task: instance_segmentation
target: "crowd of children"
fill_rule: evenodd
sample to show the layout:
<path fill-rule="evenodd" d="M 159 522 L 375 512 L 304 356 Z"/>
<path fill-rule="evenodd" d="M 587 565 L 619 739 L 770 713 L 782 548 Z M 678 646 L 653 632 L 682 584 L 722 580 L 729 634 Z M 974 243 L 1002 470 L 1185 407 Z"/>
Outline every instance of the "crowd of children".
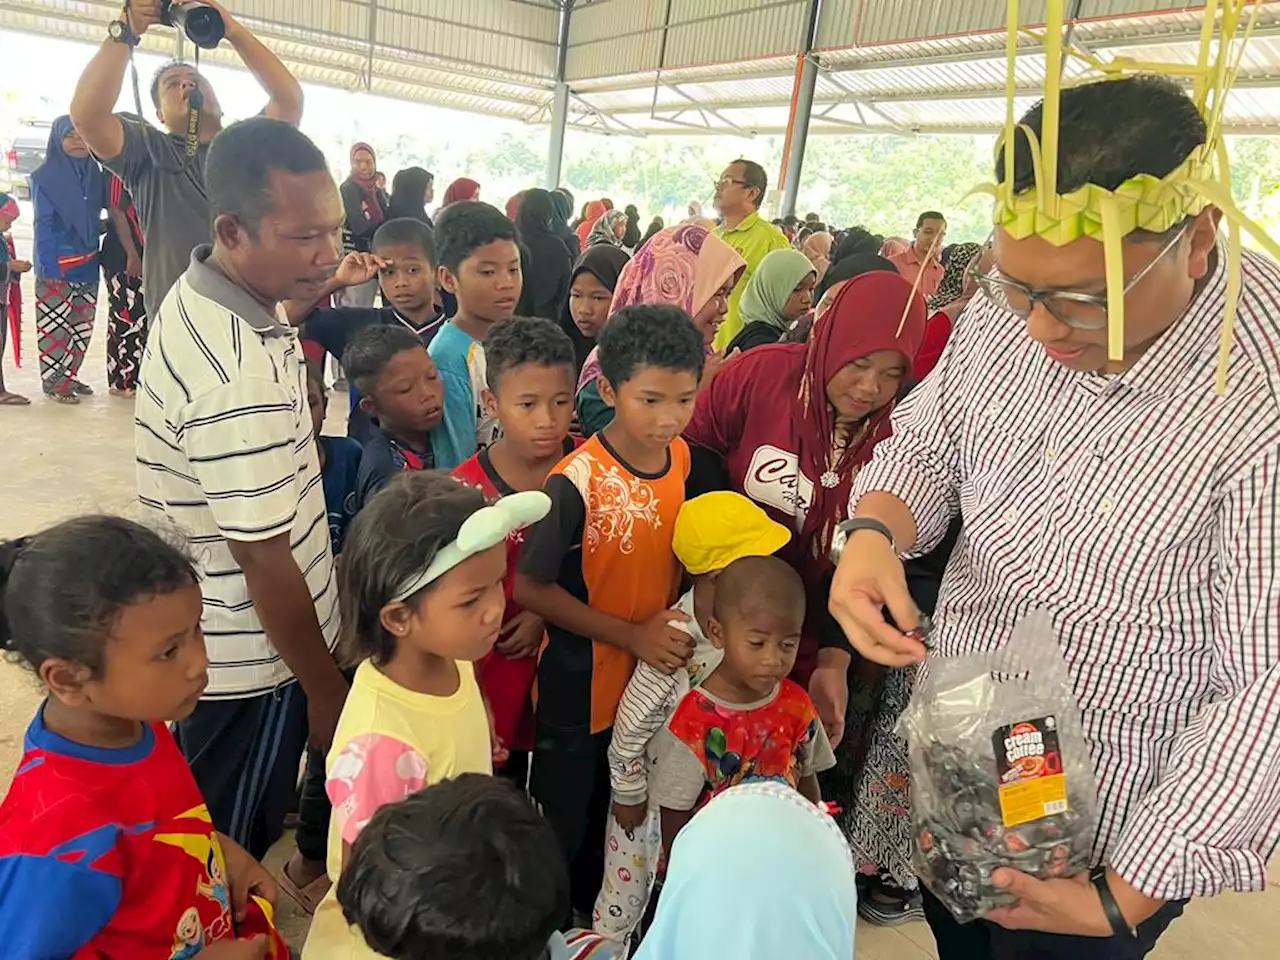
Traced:
<path fill-rule="evenodd" d="M 741 784 L 767 781 L 820 826 L 816 774 L 835 762 L 808 694 L 786 678 L 795 660 L 806 597 L 797 573 L 773 555 L 791 534 L 738 493 L 684 499 L 690 459 L 684 439 L 705 361 L 703 337 L 680 308 L 637 304 L 615 313 L 598 333 L 601 396 L 616 416 L 585 442 L 573 435 L 576 347 L 556 322 L 512 316 L 520 290 L 519 257 L 508 220 L 482 203 L 458 203 L 441 214 L 433 234 L 389 220 L 374 235 L 371 253 L 349 256 L 335 285 L 378 273 L 388 308 L 289 306 L 313 360 L 340 354 L 353 391 L 351 438 L 324 436 L 326 396 L 318 368 L 309 371 L 308 389 L 339 586 L 343 663 L 353 680 L 328 756 L 311 752 L 299 807 L 298 853 L 284 869 L 281 885 L 315 913 L 304 960 L 364 957 L 624 957 L 642 937 L 647 916 L 654 935 L 676 944 L 683 919 L 660 882 L 680 828 L 702 807 Z M 276 884 L 249 855 L 216 831 L 165 725 L 192 709 L 206 682 L 198 578 L 182 551 L 128 520 L 87 516 L 4 546 L 0 558 L 0 637 L 38 673 L 48 693 L 31 725 L 22 764 L 0 811 L 0 940 L 24 956 L 236 957 L 288 955 L 269 921 Z M 436 270 L 459 312 L 441 324 L 426 286 Z M 852 889 L 847 850 L 834 863 Z"/>

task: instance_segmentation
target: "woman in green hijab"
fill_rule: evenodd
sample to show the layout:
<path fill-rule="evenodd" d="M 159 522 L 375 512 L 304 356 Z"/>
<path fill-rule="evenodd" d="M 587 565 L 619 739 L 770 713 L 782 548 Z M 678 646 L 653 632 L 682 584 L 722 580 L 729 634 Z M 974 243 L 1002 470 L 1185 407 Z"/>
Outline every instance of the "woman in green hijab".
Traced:
<path fill-rule="evenodd" d="M 741 296 L 740 311 L 744 326 L 725 351 L 726 357 L 738 351 L 744 351 L 760 345 L 777 343 L 792 324 L 811 308 L 813 290 L 817 280 L 815 267 L 806 255 L 795 249 L 779 249 L 764 256 Z"/>

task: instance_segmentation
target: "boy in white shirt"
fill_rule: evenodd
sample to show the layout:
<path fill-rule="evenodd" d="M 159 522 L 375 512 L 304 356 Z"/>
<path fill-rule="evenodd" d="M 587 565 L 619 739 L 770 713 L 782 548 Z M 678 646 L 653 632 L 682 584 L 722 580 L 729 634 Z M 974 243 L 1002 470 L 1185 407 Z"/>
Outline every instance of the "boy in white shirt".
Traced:
<path fill-rule="evenodd" d="M 694 650 L 685 668 L 668 677 L 644 662 L 638 663 L 619 705 L 608 754 L 613 800 L 607 835 L 605 874 L 593 917 L 594 932 L 618 940 L 626 940 L 643 916 L 661 848 L 661 832 L 657 809 L 648 803 L 649 742 L 670 718 L 680 698 L 715 669 L 723 655 L 707 637 L 706 626 L 712 614 L 716 580 L 723 569 L 741 557 L 773 555 L 790 541 L 790 532 L 744 495 L 725 491 L 705 494 L 686 502 L 679 512 L 673 533 L 673 550 L 693 582 L 675 606 L 691 617 L 688 623 L 675 624 L 690 633 Z"/>

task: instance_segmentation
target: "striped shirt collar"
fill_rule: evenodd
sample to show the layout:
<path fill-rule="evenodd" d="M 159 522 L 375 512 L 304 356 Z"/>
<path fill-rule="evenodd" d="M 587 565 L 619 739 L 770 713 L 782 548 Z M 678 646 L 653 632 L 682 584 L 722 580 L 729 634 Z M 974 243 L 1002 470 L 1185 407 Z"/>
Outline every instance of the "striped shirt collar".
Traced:
<path fill-rule="evenodd" d="M 193 248 L 189 266 L 185 274 L 186 281 L 196 293 L 224 307 L 247 323 L 261 336 L 283 336 L 289 333 L 291 328 L 280 321 L 278 317 L 268 311 L 242 288 L 230 281 L 223 273 L 206 263 L 212 252 L 212 245 L 203 244 Z"/>

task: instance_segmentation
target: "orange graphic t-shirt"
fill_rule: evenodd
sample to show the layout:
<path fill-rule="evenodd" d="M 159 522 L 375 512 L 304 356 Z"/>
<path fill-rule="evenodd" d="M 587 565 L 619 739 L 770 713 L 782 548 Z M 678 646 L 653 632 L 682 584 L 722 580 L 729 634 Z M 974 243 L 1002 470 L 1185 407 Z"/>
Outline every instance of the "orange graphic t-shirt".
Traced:
<path fill-rule="evenodd" d="M 684 488 L 689 469 L 689 450 L 679 437 L 670 446 L 666 467 L 656 475 L 636 471 L 613 451 L 602 434 L 596 434 L 554 468 L 545 487 L 553 502 L 551 515 L 527 532 L 519 570 L 543 583 L 557 583 L 580 601 L 608 615 L 634 623 L 646 621 L 676 601 L 680 568 L 672 550 L 673 525 L 684 500 Z M 622 693 L 634 667 L 633 657 L 616 647 L 548 623 L 548 639 L 537 668 L 537 699 L 540 722 L 562 729 L 587 729 L 593 734 L 611 728 Z"/>

